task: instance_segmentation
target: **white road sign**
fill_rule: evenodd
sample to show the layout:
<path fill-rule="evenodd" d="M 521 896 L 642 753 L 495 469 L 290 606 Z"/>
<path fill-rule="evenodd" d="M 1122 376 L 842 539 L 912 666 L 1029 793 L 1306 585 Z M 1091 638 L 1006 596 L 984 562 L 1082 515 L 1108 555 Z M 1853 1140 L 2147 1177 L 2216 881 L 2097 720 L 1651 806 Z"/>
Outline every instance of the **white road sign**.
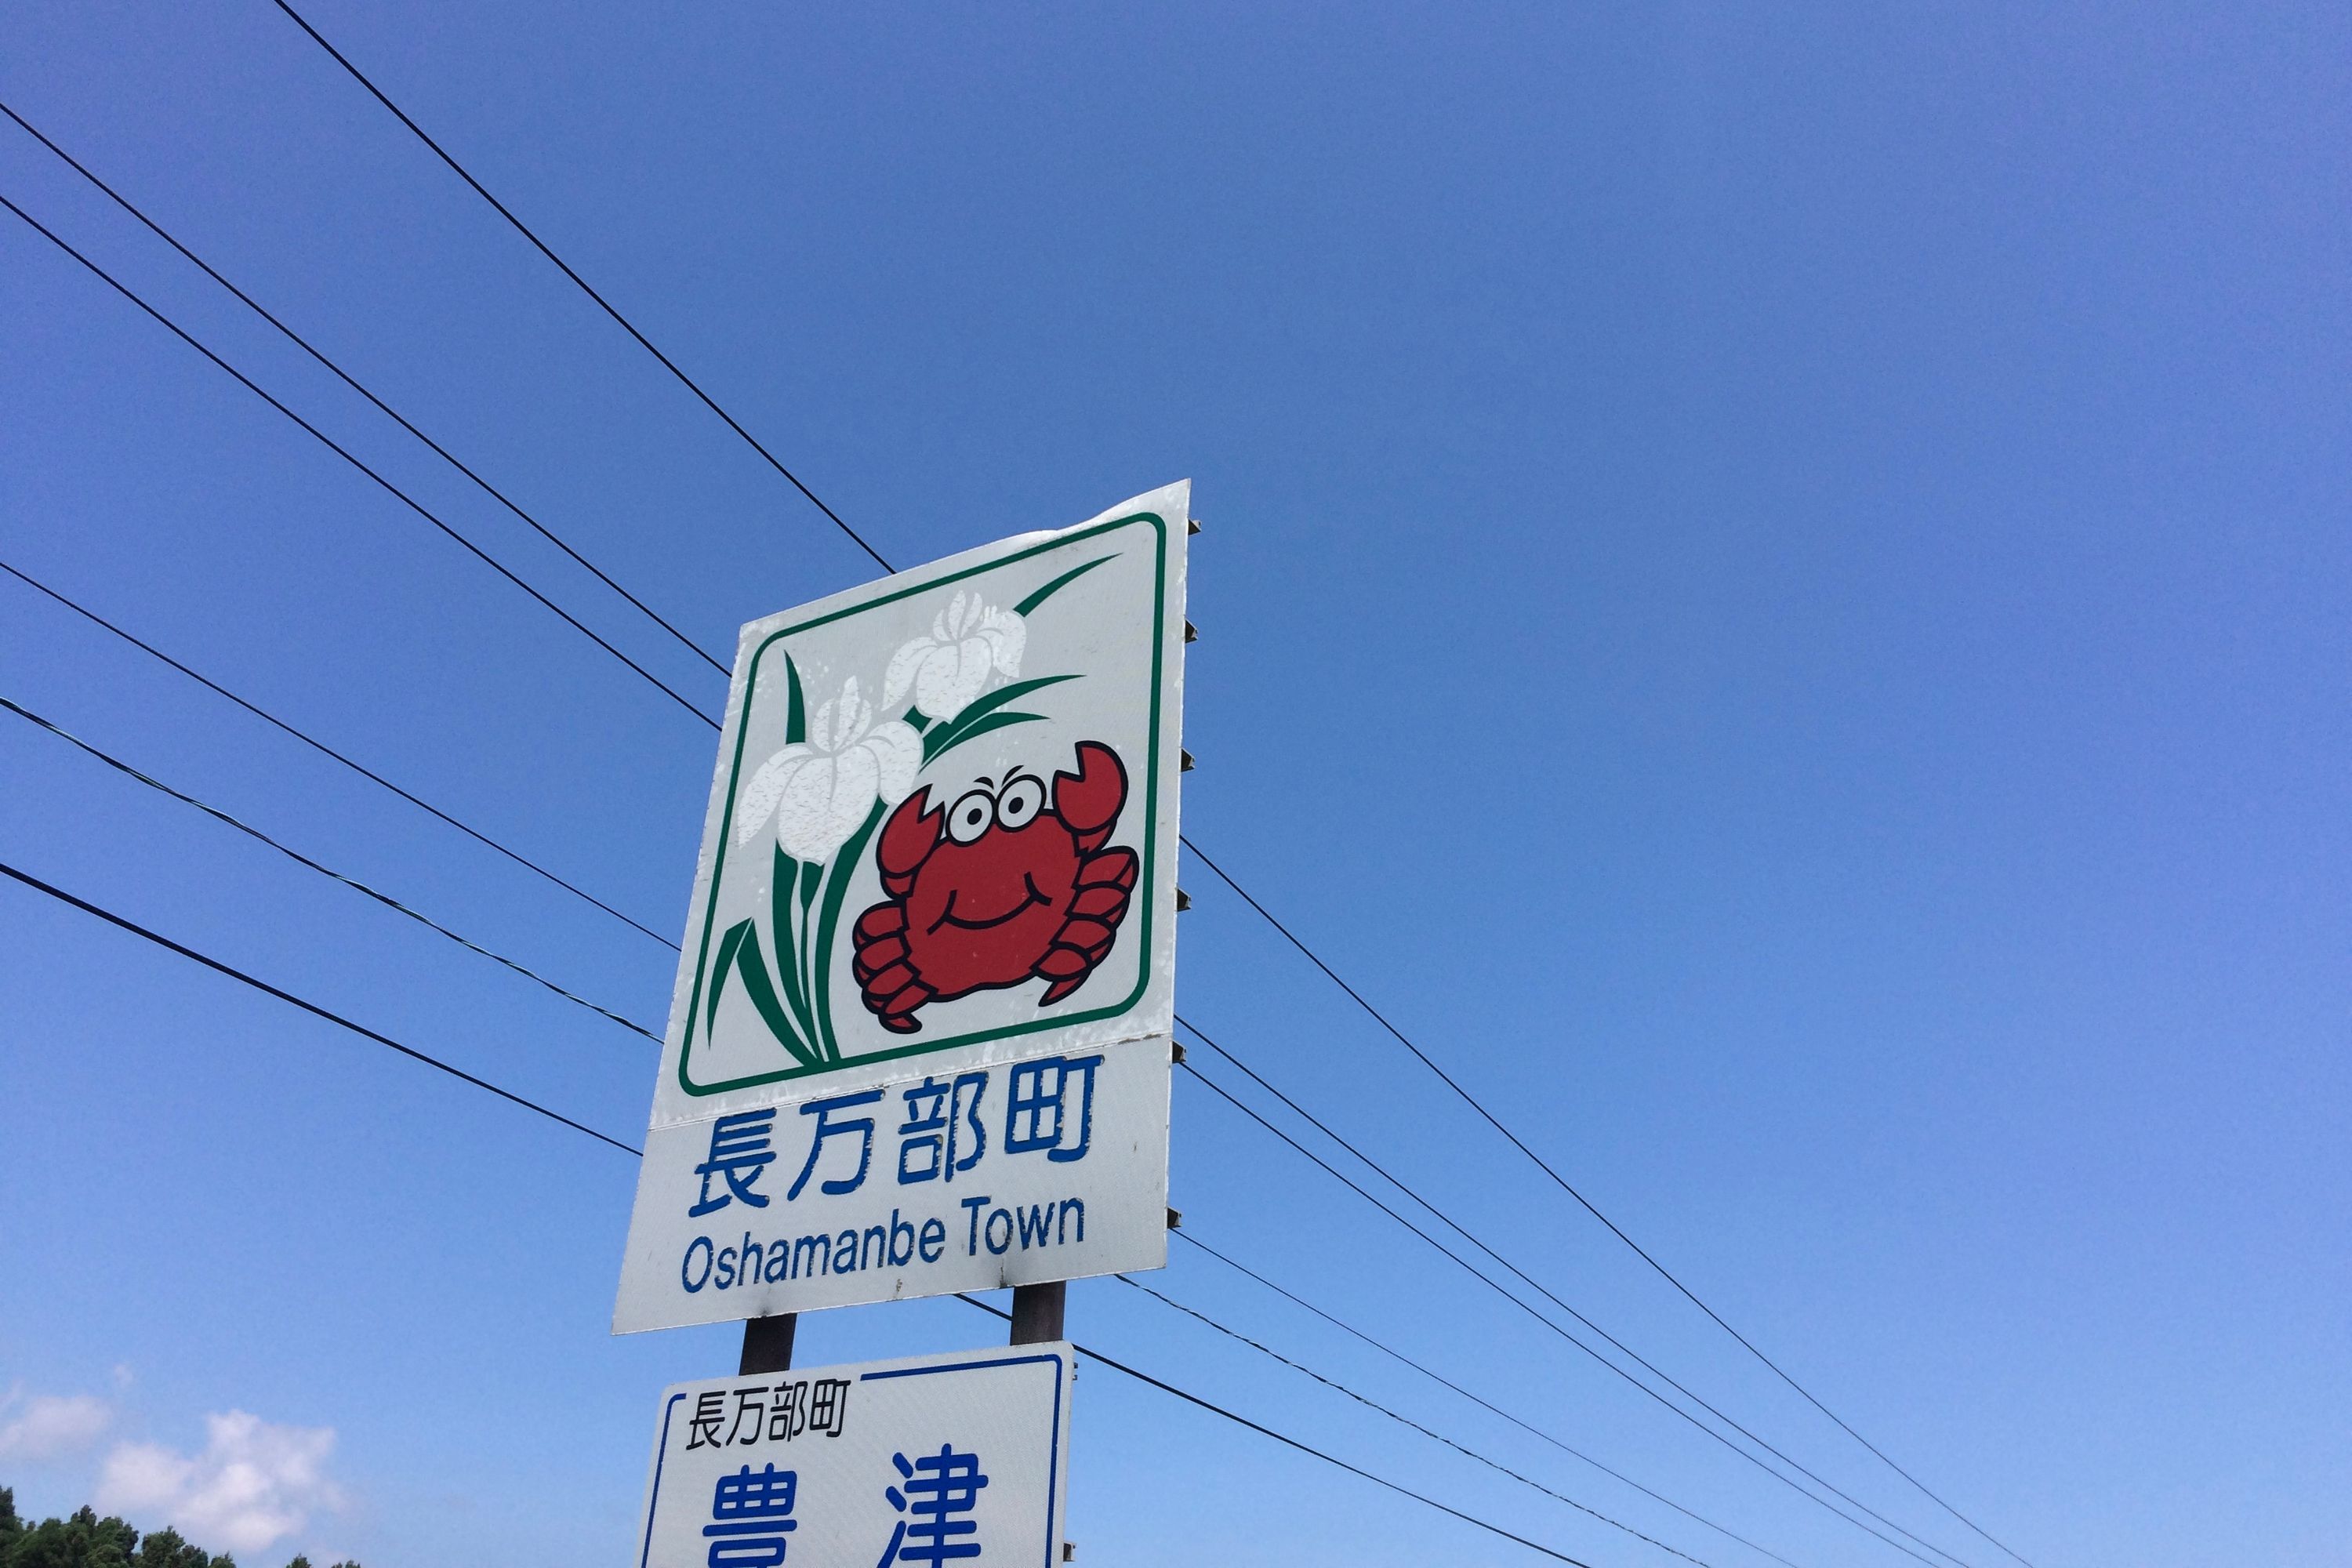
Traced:
<path fill-rule="evenodd" d="M 1078 527 L 1006 540 L 751 624 L 742 631 L 615 1313 L 616 1332 L 1163 1266 L 1188 484 L 1146 494 Z"/>
<path fill-rule="evenodd" d="M 908 1568 L 959 1561 L 1044 1568 L 1061 1562 L 1074 1356 L 1068 1343 L 1050 1343 L 677 1384 L 664 1392 L 638 1540 L 637 1568 Z"/>
<path fill-rule="evenodd" d="M 1166 1036 L 1149 1038 L 946 1074 L 905 1074 L 867 1089 L 656 1131 L 648 1138 L 614 1324 L 618 1332 L 1163 1267 L 1171 1050 Z"/>

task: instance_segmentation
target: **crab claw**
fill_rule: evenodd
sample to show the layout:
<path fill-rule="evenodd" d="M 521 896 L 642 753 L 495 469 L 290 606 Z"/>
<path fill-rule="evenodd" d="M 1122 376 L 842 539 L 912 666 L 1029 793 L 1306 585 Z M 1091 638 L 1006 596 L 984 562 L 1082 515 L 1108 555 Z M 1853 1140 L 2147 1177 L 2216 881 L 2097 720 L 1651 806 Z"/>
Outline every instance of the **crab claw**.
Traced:
<path fill-rule="evenodd" d="M 895 898 L 903 897 L 911 886 L 914 875 L 939 843 L 944 818 L 943 812 L 928 808 L 930 791 L 927 785 L 903 800 L 885 824 L 875 855 L 883 888 Z"/>
<path fill-rule="evenodd" d="M 1139 875 L 1139 861 L 1133 850 L 1118 846 L 1089 856 L 1080 867 L 1067 920 L 1033 972 L 1050 982 L 1038 1005 L 1042 1006 L 1058 1002 L 1080 987 L 1112 950 L 1117 930 L 1125 918 Z"/>
<path fill-rule="evenodd" d="M 1096 742 L 1080 742 L 1076 748 L 1077 771 L 1058 773 L 1055 780 L 1055 811 L 1076 839 L 1080 850 L 1089 852 L 1100 848 L 1123 806 L 1128 788 L 1126 771 L 1116 752 Z"/>
<path fill-rule="evenodd" d="M 853 925 L 854 952 L 852 973 L 860 984 L 862 1001 L 886 1028 L 900 1034 L 918 1032 L 921 1025 L 911 1016 L 935 994 L 918 976 L 905 938 L 906 922 L 904 907 L 893 900 L 872 907 Z"/>

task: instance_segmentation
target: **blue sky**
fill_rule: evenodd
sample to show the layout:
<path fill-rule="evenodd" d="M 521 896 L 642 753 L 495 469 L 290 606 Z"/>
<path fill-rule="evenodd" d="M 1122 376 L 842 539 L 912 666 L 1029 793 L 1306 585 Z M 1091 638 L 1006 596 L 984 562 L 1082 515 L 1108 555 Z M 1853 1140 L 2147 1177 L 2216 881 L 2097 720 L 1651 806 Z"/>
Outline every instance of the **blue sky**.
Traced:
<path fill-rule="evenodd" d="M 315 3 L 306 14 L 878 546 L 901 564 L 1085 516 L 1180 475 L 1196 480 L 1186 829 L 1658 1257 L 1855 1426 L 2042 1568 L 2352 1561 L 2347 1022 L 2352 299 L 2352 28 L 2340 6 L 642 7 Z M 344 1549 L 370 1565 L 619 1561 L 662 1384 L 732 1368 L 730 1330 L 607 1336 L 632 1163 L 11 886 L 0 891 L 0 1482 L 42 1510 L 113 1489 L 150 1514 L 214 1509 L 206 1478 L 258 1454 L 299 1521 L 244 1561 Z M 663 931 L 681 927 L 713 745 L 707 731 L 4 214 L 0 224 L 0 556 Z M 270 7 L 19 0 L 0 96 L 699 641 L 870 576 L 871 566 Z M 0 716 L 0 858 L 622 1137 L 643 1129 L 652 1048 Z M 1616 1335 L 1795 1458 L 1978 1568 L 2000 1559 L 1807 1408 L 1488 1133 L 1210 876 L 1186 870 L 1183 1010 Z M 1178 1085 L 1172 1184 L 1190 1231 L 1803 1568 L 1908 1561 L 1774 1484 L 1465 1279 L 1195 1085 Z M 625 1013 L 658 1016 L 670 955 L 3 578 L 0 693 Z M 1513 1563 L 1528 1555 L 1098 1371 L 1081 1376 L 1071 1527 L 1087 1562 Z M 12 126 L 0 125 L 0 189 L 684 691 L 715 709 L 721 683 L 220 294 Z M 1671 1561 L 1104 1280 L 1073 1287 L 1072 1332 L 1300 1436 L 1599 1565 Z M 1475 1410 L 1181 1247 L 1155 1286 L 1718 1568 L 1769 1562 Z M 950 1301 L 811 1316 L 803 1362 L 989 1343 L 1000 1326 Z"/>

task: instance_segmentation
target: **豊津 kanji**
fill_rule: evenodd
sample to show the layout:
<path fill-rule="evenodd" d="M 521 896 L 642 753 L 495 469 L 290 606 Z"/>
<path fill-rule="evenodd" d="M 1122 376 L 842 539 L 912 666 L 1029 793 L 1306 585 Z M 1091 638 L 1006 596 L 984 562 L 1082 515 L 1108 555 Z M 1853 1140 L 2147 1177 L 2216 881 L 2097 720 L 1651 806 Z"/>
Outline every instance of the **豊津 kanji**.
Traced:
<path fill-rule="evenodd" d="M 898 1521 L 877 1568 L 893 1568 L 894 1563 L 924 1564 L 936 1568 L 948 1562 L 979 1557 L 982 1547 L 977 1540 L 961 1539 L 978 1534 L 978 1523 L 972 1517 L 980 1490 L 989 1485 L 989 1478 L 980 1470 L 977 1454 L 959 1451 L 944 1443 L 936 1454 L 922 1454 L 910 1462 L 903 1453 L 894 1453 L 891 1459 L 901 1479 L 885 1489 L 887 1500 L 904 1517 Z"/>

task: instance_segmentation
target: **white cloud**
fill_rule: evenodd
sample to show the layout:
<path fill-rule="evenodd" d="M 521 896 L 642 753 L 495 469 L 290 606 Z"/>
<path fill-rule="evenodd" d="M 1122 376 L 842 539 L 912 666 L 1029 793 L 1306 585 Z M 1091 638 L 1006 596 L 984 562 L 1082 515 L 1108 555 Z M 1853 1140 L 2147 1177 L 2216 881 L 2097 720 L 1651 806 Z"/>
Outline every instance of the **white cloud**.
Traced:
<path fill-rule="evenodd" d="M 113 1412 L 104 1401 L 91 1395 L 37 1395 L 25 1404 L 21 1413 L 0 1427 L 0 1458 L 37 1461 L 57 1458 L 89 1447 L 110 1423 Z"/>
<path fill-rule="evenodd" d="M 107 1458 L 95 1499 L 99 1509 L 171 1526 L 207 1549 L 252 1553 L 301 1529 L 313 1510 L 340 1509 L 343 1495 L 323 1471 L 335 1440 L 333 1429 L 277 1426 L 239 1411 L 207 1415 L 208 1443 L 203 1454 L 189 1458 L 158 1444 L 119 1444 Z"/>

